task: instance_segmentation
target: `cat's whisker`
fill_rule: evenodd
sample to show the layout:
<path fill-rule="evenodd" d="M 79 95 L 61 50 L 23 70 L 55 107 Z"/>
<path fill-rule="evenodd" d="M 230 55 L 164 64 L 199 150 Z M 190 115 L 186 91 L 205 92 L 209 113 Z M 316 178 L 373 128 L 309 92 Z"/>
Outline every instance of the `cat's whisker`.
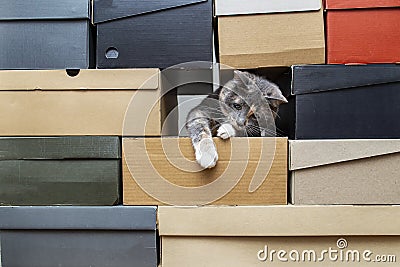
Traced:
<path fill-rule="evenodd" d="M 277 112 L 271 110 L 272 114 L 276 117 L 274 118 L 281 118 Z"/>
<path fill-rule="evenodd" d="M 249 125 L 247 126 L 246 127 L 246 132 L 251 134 L 249 135 L 252 136 L 260 136 L 261 132 L 257 130 L 259 129 L 256 128 L 252 126 L 254 125 Z"/>
<path fill-rule="evenodd" d="M 271 133 L 275 132 L 283 135 L 284 133 L 285 135 L 285 132 L 278 128 L 277 127 L 274 129 L 266 128 L 257 126 L 260 127 L 258 128 L 266 131 L 269 131 Z"/>
<path fill-rule="evenodd" d="M 284 137 L 285 135 L 285 133 L 281 130 L 278 128 L 273 129 L 262 127 L 255 125 L 246 125 L 248 126 L 245 128 L 254 133 L 255 132 L 259 135 L 260 135 L 262 130 L 263 131 L 266 133 L 276 136 L 280 137 Z"/>
<path fill-rule="evenodd" d="M 282 130 L 278 128 L 276 128 L 276 131 L 281 134 L 285 134 L 286 133 Z"/>

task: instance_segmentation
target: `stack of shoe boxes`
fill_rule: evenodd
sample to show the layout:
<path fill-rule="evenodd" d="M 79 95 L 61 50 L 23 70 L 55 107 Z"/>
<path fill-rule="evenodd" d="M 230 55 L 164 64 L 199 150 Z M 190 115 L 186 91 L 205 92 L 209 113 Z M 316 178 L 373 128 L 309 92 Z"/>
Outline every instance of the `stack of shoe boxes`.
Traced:
<path fill-rule="evenodd" d="M 400 80 L 400 67 L 395 63 L 400 62 L 398 46 L 400 42 L 400 36 L 398 31 L 400 12 L 398 1 L 353 1 L 325 0 L 327 44 L 327 65 L 293 66 L 292 92 L 295 96 L 296 116 L 295 120 L 294 141 L 290 141 L 290 167 L 292 171 L 292 199 L 295 204 L 368 204 L 387 205 L 400 204 L 398 180 L 399 169 L 397 165 L 400 149 L 400 125 L 399 121 L 400 109 L 397 103 L 400 99 L 398 87 Z"/>
<path fill-rule="evenodd" d="M 87 0 L 48 1 L 13 1 L 3 1 L 0 16 L 1 46 L 0 74 L 1 124 L 0 153 L 0 266 L 158 266 L 158 253 L 156 231 L 156 207 L 122 207 L 122 160 L 121 137 L 123 133 L 136 136 L 159 136 L 161 132 L 161 114 L 159 68 L 91 69 L 95 53 L 93 29 L 90 20 L 92 2 Z M 139 115 L 143 113 L 150 114 L 146 118 Z M 134 97 L 136 105 L 129 105 Z M 130 122 L 124 127 L 125 120 Z"/>
<path fill-rule="evenodd" d="M 147 1 L 101 0 L 4 0 L 0 13 L 0 266 L 163 266 L 283 266 L 293 264 L 304 266 L 333 266 L 396 265 L 400 243 L 399 199 L 400 111 L 398 86 L 400 82 L 399 53 L 400 4 L 395 0 L 304 0 L 300 1 L 182 0 Z M 289 102 L 281 106 L 277 119 L 276 137 L 234 137 L 228 140 L 215 139 L 220 161 L 214 168 L 204 170 L 196 163 L 191 142 L 184 128 L 187 113 L 211 92 L 232 78 L 234 68 L 264 76 L 278 85 Z"/>
<path fill-rule="evenodd" d="M 199 266 L 255 266 L 259 265 L 280 266 L 295 264 L 305 266 L 345 266 L 351 264 L 357 266 L 385 264 L 394 266 L 398 260 L 399 230 L 392 225 L 398 224 L 399 198 L 400 188 L 398 184 L 399 125 L 398 121 L 399 111 L 397 86 L 400 79 L 398 66 L 389 63 L 399 62 L 395 57 L 388 61 L 383 58 L 367 59 L 370 55 L 393 54 L 393 42 L 398 42 L 396 27 L 398 16 L 393 16 L 397 9 L 391 1 L 342 1 L 346 11 L 338 10 L 333 12 L 349 12 L 338 19 L 342 26 L 336 26 L 338 31 L 344 33 L 350 32 L 347 37 L 331 36 L 333 15 L 329 9 L 323 14 L 324 4 L 319 1 L 255 1 L 251 3 L 231 0 L 218 0 L 215 7 L 218 27 L 218 59 L 221 64 L 263 75 L 280 85 L 290 104 L 283 105 L 277 122 L 285 136 L 289 136 L 289 201 L 292 205 L 269 206 L 268 203 L 247 206 L 237 200 L 227 204 L 231 207 L 213 205 L 209 207 L 159 207 L 159 230 L 161 242 L 161 261 L 163 267 L 182 265 Z M 352 42 L 346 46 L 355 50 L 354 54 L 366 55 L 361 60 L 330 62 L 334 42 L 347 41 Z M 379 31 L 371 37 L 367 26 L 361 27 L 349 16 L 359 12 L 366 15 L 360 23 L 366 23 Z M 388 46 L 380 44 L 372 48 L 358 47 L 353 39 L 364 45 L 389 39 Z M 392 18 L 382 18 L 393 23 L 378 23 L 370 12 L 387 16 L 391 13 Z M 387 63 L 378 65 L 359 65 L 359 63 Z M 356 36 L 367 36 L 374 40 L 364 39 Z M 329 65 L 325 64 L 325 50 Z M 345 48 L 340 43 L 335 49 Z M 334 1 L 326 1 L 326 7 Z M 353 59 L 353 55 L 341 55 Z"/>

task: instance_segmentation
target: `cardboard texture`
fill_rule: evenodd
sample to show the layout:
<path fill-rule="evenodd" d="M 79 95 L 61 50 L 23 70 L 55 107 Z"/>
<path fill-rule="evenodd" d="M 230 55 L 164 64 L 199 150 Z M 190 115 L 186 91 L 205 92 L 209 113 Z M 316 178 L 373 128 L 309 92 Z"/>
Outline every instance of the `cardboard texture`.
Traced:
<path fill-rule="evenodd" d="M 156 211 L 156 207 L 115 207 L 111 208 L 105 207 L 53 207 L 0 207 L 0 225 L 1 261 L 2 266 L 113 266 L 138 266 L 153 267 L 157 266 Z"/>
<path fill-rule="evenodd" d="M 107 0 L 93 0 L 94 15 L 93 21 L 97 28 L 97 47 L 96 64 L 97 68 L 127 68 L 131 67 L 140 68 L 147 67 L 166 68 L 183 62 L 200 61 L 212 62 L 212 10 L 213 6 L 211 0 L 129 1 L 120 0 L 111 2 Z"/>
<path fill-rule="evenodd" d="M 0 69 L 86 69 L 93 65 L 92 63 L 94 50 L 92 46 L 89 8 L 90 0 L 74 0 L 60 1 L 42 0 L 36 1 L 6 0 L 2 2 L 2 9 L 0 12 L 0 49 Z"/>
<path fill-rule="evenodd" d="M 400 34 L 398 30 L 400 26 L 400 2 L 397 0 L 392 0 L 378 1 L 380 0 L 361 1 L 327 0 L 326 5 L 327 15 L 326 19 L 327 31 L 327 64 L 336 64 L 359 63 L 363 64 L 372 63 L 393 63 L 400 62 Z"/>
<path fill-rule="evenodd" d="M 385 236 L 394 236 L 399 235 L 400 206 L 328 206 L 324 205 L 304 206 L 282 205 L 280 206 L 251 207 L 173 207 L 163 206 L 158 208 L 158 218 L 159 232 L 161 237 L 177 236 L 175 237 L 188 236 L 193 238 L 200 237 L 249 237 L 254 236 L 265 237 L 272 236 L 276 237 L 285 236 L 289 237 L 326 236 L 364 236 L 368 235 Z"/>
<path fill-rule="evenodd" d="M 123 168 L 123 192 L 125 205 L 164 205 L 168 204 L 195 205 L 209 204 L 214 205 L 262 205 L 287 204 L 287 138 L 257 138 L 231 138 L 228 142 L 215 138 L 219 159 L 217 166 L 211 169 L 201 170 L 200 166 L 194 161 L 194 152 L 189 138 L 149 138 L 145 139 L 123 138 L 123 151 L 124 155 Z"/>
<path fill-rule="evenodd" d="M 400 138 L 400 125 L 397 120 L 400 114 L 399 97 L 400 66 L 385 64 L 380 65 L 351 66 L 339 65 L 315 65 L 293 66 L 292 92 L 295 96 L 293 100 L 295 105 L 296 113 L 293 123 L 295 132 L 291 135 L 296 139 L 387 139 Z"/>
<path fill-rule="evenodd" d="M 32 138 L 0 138 L 0 146 L 1 150 L 0 157 L 0 205 L 113 205 L 119 203 L 120 199 L 119 195 L 121 159 L 119 137 L 86 137 Z"/>
<path fill-rule="evenodd" d="M 383 262 L 378 262 L 378 256 L 383 256 L 387 263 L 394 266 L 399 257 L 398 253 L 400 245 L 399 218 L 399 206 L 368 206 L 364 207 L 350 206 L 271 206 L 267 207 L 159 207 L 158 213 L 159 231 L 162 245 L 161 262 L 163 267 L 183 265 L 192 266 L 286 266 L 292 264 L 298 266 L 362 266 L 381 266 Z"/>
<path fill-rule="evenodd" d="M 64 70 L 34 71 L 0 71 L 0 110 L 3 115 L 0 119 L 1 126 L 0 135 L 5 136 L 47 136 L 80 135 L 122 135 L 141 136 L 146 135 L 159 136 L 161 132 L 161 109 L 160 105 L 161 91 L 159 84 L 159 69 L 125 69 L 123 70 L 82 70 L 75 76 L 68 76 Z"/>
<path fill-rule="evenodd" d="M 289 141 L 290 157 L 291 183 L 291 198 L 293 204 L 396 204 L 400 203 L 399 168 L 398 164 L 400 157 L 400 140 L 394 139 L 392 140 L 305 140 Z"/>
<path fill-rule="evenodd" d="M 217 15 L 222 14 L 218 18 L 219 62 L 235 68 L 247 69 L 252 68 L 275 66 L 290 66 L 294 64 L 310 64 L 325 63 L 325 47 L 323 14 L 321 1 L 316 0 L 298 3 L 298 1 L 269 1 L 266 5 L 260 1 L 255 1 L 251 4 L 230 0 L 218 0 L 216 4 Z"/>

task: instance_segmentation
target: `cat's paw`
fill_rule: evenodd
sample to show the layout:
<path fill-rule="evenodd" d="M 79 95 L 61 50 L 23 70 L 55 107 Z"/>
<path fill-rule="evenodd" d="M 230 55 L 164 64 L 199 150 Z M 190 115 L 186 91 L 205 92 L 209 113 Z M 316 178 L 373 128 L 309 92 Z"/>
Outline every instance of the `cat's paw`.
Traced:
<path fill-rule="evenodd" d="M 217 136 L 223 139 L 227 139 L 235 136 L 236 132 L 232 125 L 230 124 L 225 123 L 220 126 L 217 131 Z"/>
<path fill-rule="evenodd" d="M 217 162 L 218 158 L 217 150 L 213 141 L 211 138 L 205 138 L 207 139 L 202 139 L 195 147 L 195 151 L 196 161 L 204 168 L 211 168 L 215 166 Z"/>

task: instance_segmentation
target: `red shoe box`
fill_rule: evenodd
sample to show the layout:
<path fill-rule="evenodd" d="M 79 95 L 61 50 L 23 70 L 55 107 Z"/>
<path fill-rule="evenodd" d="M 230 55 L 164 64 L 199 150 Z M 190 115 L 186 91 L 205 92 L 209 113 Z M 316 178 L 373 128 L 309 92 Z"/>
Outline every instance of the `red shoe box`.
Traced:
<path fill-rule="evenodd" d="M 325 0 L 325 8 L 327 12 L 326 22 L 327 40 L 327 64 L 346 64 L 387 63 L 396 63 L 400 62 L 400 0 Z"/>

